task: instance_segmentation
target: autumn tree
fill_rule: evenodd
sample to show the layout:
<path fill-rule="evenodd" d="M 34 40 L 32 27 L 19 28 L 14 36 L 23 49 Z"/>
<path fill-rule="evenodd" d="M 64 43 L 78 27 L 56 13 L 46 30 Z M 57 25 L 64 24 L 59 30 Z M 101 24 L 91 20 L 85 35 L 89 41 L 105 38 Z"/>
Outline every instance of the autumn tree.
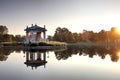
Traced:
<path fill-rule="evenodd" d="M 117 28 L 116 27 L 112 27 L 110 33 L 109 32 L 109 37 L 111 41 L 114 41 L 120 38 L 119 35 L 118 31 L 117 33 Z"/>
<path fill-rule="evenodd" d="M 73 42 L 74 40 L 74 38 L 72 32 L 71 32 L 66 28 L 62 28 L 58 27 L 55 32 L 54 37 L 53 35 L 54 40 L 64 42 Z"/>
<path fill-rule="evenodd" d="M 91 31 L 83 30 L 82 37 L 83 41 L 91 41 L 93 37 L 93 33 L 95 32 Z"/>
<path fill-rule="evenodd" d="M 53 40 L 53 36 L 48 35 L 48 40 L 51 41 Z"/>
<path fill-rule="evenodd" d="M 102 30 L 98 33 L 98 37 L 99 41 L 106 41 L 108 37 L 108 35 L 107 31 L 103 30 Z"/>

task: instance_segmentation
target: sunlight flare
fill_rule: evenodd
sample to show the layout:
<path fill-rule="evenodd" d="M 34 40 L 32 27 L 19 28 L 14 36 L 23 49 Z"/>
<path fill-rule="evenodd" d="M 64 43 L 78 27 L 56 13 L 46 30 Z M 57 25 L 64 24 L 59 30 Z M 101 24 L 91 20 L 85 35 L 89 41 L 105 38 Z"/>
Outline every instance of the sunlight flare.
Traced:
<path fill-rule="evenodd" d="M 118 26 L 117 29 L 118 34 L 120 34 L 120 28 Z"/>
<path fill-rule="evenodd" d="M 120 51 L 118 51 L 117 54 L 120 58 Z"/>

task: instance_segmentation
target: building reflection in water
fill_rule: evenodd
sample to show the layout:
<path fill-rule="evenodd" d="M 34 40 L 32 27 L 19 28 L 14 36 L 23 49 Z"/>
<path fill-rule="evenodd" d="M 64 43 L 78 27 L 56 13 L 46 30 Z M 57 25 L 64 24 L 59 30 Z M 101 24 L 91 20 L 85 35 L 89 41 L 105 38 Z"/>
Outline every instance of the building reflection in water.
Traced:
<path fill-rule="evenodd" d="M 27 51 L 25 52 L 26 56 L 26 62 L 23 63 L 27 65 L 27 67 L 30 66 L 32 67 L 32 69 L 36 68 L 40 66 L 44 66 L 44 69 L 47 62 L 46 59 L 46 52 L 35 52 Z"/>

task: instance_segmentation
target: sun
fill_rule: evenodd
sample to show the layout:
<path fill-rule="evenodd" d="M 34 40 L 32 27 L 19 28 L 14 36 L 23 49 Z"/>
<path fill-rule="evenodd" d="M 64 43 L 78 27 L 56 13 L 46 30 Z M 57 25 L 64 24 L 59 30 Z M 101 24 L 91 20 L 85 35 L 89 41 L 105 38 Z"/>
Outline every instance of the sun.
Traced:
<path fill-rule="evenodd" d="M 120 34 L 120 28 L 118 26 L 117 29 L 117 33 Z"/>
<path fill-rule="evenodd" d="M 118 51 L 117 54 L 120 58 L 120 51 Z"/>

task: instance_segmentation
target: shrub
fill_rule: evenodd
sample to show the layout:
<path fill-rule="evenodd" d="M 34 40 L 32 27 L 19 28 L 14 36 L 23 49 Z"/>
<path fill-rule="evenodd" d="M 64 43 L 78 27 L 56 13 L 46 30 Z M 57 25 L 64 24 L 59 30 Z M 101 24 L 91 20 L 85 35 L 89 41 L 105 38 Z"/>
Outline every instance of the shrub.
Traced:
<path fill-rule="evenodd" d="M 46 46 L 48 44 L 44 42 L 39 42 L 38 45 L 41 46 Z"/>
<path fill-rule="evenodd" d="M 15 42 L 11 43 L 7 42 L 2 43 L 3 46 L 19 46 L 23 45 L 23 43 Z"/>
<path fill-rule="evenodd" d="M 38 46 L 38 44 L 36 43 L 31 43 L 28 45 L 33 46 Z"/>

